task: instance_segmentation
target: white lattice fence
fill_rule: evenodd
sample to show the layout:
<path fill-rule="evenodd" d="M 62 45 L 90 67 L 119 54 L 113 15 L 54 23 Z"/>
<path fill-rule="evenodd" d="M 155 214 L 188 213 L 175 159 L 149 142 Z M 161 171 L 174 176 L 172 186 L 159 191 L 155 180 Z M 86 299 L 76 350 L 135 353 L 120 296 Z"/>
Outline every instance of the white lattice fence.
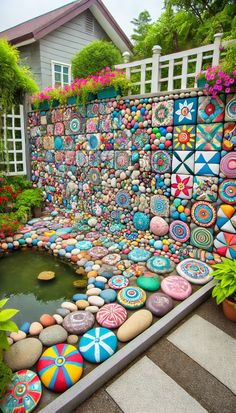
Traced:
<path fill-rule="evenodd" d="M 115 66 L 125 71 L 128 78 L 131 79 L 132 85 L 132 89 L 131 93 L 139 94 L 164 92 L 182 89 L 183 90 L 195 88 L 196 86 L 195 78 L 198 73 L 209 65 L 216 66 L 219 62 L 221 50 L 221 46 L 225 46 L 230 43 L 236 43 L 236 39 L 226 42 L 221 43 L 222 33 L 215 34 L 215 40 L 213 44 L 207 45 L 201 47 L 167 55 L 161 56 L 161 46 L 154 46 L 153 51 L 153 57 L 146 59 L 132 62 L 128 62 L 129 57 L 127 52 L 124 53 L 124 59 L 126 63 Z"/>
<path fill-rule="evenodd" d="M 16 105 L 6 114 L 2 117 L 3 135 L 3 140 L 1 144 L 0 165 L 0 170 L 5 172 L 10 175 L 26 175 L 26 157 L 25 138 L 24 115 L 24 110 L 23 105 Z"/>

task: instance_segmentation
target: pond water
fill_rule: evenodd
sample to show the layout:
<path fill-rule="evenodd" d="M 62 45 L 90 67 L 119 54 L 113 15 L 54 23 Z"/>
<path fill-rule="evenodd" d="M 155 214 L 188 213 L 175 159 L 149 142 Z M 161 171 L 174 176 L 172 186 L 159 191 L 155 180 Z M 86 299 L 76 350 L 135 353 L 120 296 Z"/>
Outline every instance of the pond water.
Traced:
<path fill-rule="evenodd" d="M 80 278 L 75 272 L 74 268 L 68 264 L 47 253 L 33 250 L 17 251 L 5 257 L 0 259 L 0 298 L 9 298 L 8 304 L 4 307 L 19 309 L 21 311 L 12 319 L 19 324 L 25 321 L 38 321 L 40 316 L 44 313 L 53 314 L 64 300 L 70 300 L 74 294 L 82 291 L 77 289 L 73 285 L 73 281 Z M 55 279 L 48 281 L 41 281 L 37 279 L 38 274 L 43 271 L 54 271 L 56 275 Z"/>

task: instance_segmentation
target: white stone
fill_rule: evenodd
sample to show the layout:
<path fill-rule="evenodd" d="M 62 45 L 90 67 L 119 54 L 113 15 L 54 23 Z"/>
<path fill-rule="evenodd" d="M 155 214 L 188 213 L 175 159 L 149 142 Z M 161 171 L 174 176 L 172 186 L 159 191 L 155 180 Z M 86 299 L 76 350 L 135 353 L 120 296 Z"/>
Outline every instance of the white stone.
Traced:
<path fill-rule="evenodd" d="M 53 318 L 54 318 L 57 324 L 62 324 L 63 320 L 63 317 L 58 314 L 53 314 Z"/>
<path fill-rule="evenodd" d="M 88 301 L 90 305 L 100 307 L 104 305 L 105 301 L 101 297 L 97 296 L 89 296 L 88 299 Z M 89 307 L 85 308 L 88 309 L 88 308 Z"/>
<path fill-rule="evenodd" d="M 87 290 L 86 294 L 89 296 L 99 296 L 99 294 L 100 294 L 102 290 L 99 288 L 92 288 L 88 290 Z"/>
<path fill-rule="evenodd" d="M 86 307 L 85 311 L 88 311 L 94 314 L 95 312 L 96 314 L 99 310 L 99 307 L 94 305 L 93 305 Z"/>
<path fill-rule="evenodd" d="M 17 334 L 16 332 L 11 332 L 10 337 L 15 342 L 19 341 L 25 338 L 26 337 L 26 333 L 24 331 L 18 330 Z"/>
<path fill-rule="evenodd" d="M 77 311 L 77 307 L 74 303 L 70 302 L 63 302 L 61 305 L 61 307 L 67 309 L 71 311 Z"/>

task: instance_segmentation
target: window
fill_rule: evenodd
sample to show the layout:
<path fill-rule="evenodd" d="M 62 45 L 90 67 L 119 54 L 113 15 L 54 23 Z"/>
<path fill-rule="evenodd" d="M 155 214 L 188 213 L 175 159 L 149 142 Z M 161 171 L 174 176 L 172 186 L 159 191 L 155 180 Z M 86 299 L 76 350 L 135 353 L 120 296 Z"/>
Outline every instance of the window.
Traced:
<path fill-rule="evenodd" d="M 25 139 L 24 122 L 24 114 L 23 105 L 12 107 L 12 110 L 7 113 L 7 115 L 3 115 L 3 135 L 4 139 L 0 154 L 0 171 L 6 172 L 10 175 L 25 175 L 26 173 Z"/>
<path fill-rule="evenodd" d="M 66 64 L 52 61 L 52 86 L 55 87 L 62 87 L 70 84 L 71 82 L 71 65 Z"/>

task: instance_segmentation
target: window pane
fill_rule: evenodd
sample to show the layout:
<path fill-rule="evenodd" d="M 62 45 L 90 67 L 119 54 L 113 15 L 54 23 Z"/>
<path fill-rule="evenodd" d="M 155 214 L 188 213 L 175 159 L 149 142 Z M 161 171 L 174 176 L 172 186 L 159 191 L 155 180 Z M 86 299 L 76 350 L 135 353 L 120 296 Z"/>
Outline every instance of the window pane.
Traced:
<path fill-rule="evenodd" d="M 57 72 L 61 72 L 62 67 L 60 66 L 62 65 L 59 65 L 55 64 L 54 67 L 54 71 Z"/>
<path fill-rule="evenodd" d="M 8 160 L 10 161 L 14 161 L 14 153 L 8 153 Z"/>
<path fill-rule="evenodd" d="M 17 164 L 17 170 L 18 172 L 23 171 L 23 164 Z"/>
<path fill-rule="evenodd" d="M 21 150 L 22 148 L 22 142 L 15 142 L 16 150 Z"/>
<path fill-rule="evenodd" d="M 20 127 L 21 125 L 21 119 L 19 118 L 15 118 L 15 125 L 16 127 Z"/>
<path fill-rule="evenodd" d="M 17 153 L 16 156 L 16 160 L 18 161 L 22 161 L 22 153 Z"/>
<path fill-rule="evenodd" d="M 21 131 L 19 130 L 15 130 L 15 139 L 21 139 Z"/>
<path fill-rule="evenodd" d="M 55 82 L 55 87 L 60 87 L 61 86 L 61 82 Z"/>
<path fill-rule="evenodd" d="M 59 73 L 55 73 L 55 81 L 57 82 L 61 82 L 61 74 Z"/>
<path fill-rule="evenodd" d="M 63 83 L 69 83 L 69 76 L 66 74 L 64 74 L 63 77 Z"/>
<path fill-rule="evenodd" d="M 63 74 L 68 74 L 69 70 L 69 68 L 65 66 L 63 66 Z"/>
<path fill-rule="evenodd" d="M 12 118 L 11 117 L 7 117 L 6 123 L 8 127 L 12 127 Z"/>
<path fill-rule="evenodd" d="M 10 164 L 9 167 L 9 171 L 11 172 L 15 172 L 15 165 L 14 164 Z"/>
<path fill-rule="evenodd" d="M 7 133 L 7 137 L 8 141 L 10 139 L 12 139 L 12 130 L 8 129 L 7 128 L 6 135 Z"/>
<path fill-rule="evenodd" d="M 13 141 L 8 141 L 7 144 L 8 150 L 14 150 L 14 146 Z"/>
<path fill-rule="evenodd" d="M 14 113 L 17 115 L 21 114 L 20 113 L 20 106 L 19 105 L 15 105 L 14 109 Z"/>

